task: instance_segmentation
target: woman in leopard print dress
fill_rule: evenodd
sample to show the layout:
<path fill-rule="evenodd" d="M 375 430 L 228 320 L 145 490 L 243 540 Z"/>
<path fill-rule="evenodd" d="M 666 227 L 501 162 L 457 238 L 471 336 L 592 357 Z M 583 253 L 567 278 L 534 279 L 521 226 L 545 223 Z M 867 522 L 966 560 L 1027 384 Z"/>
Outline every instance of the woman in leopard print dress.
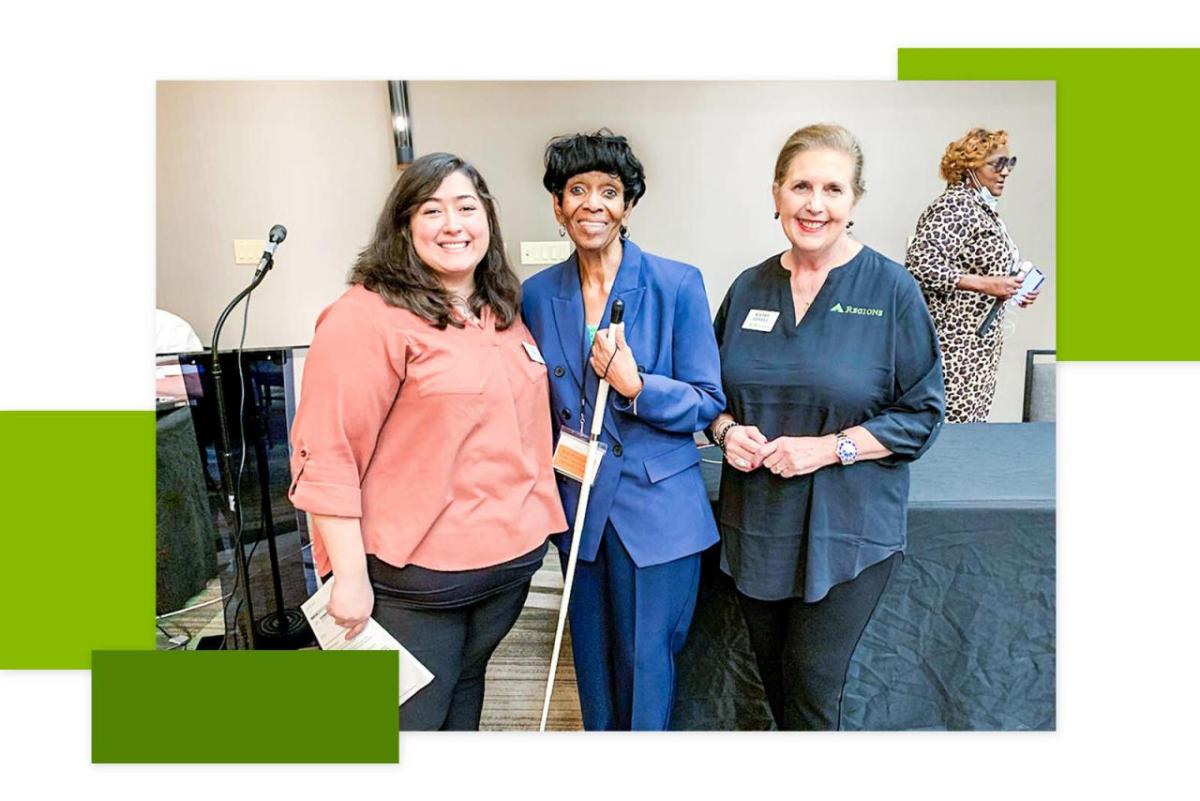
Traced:
<path fill-rule="evenodd" d="M 976 332 L 997 298 L 1009 299 L 1018 291 L 1021 280 L 1011 274 L 1018 260 L 1018 251 L 995 207 L 1016 162 L 1007 149 L 1007 132 L 975 128 L 948 146 L 940 163 L 941 176 L 948 181 L 946 189 L 921 215 L 906 253 L 906 266 L 918 281 L 938 331 L 946 386 L 946 422 L 986 422 L 993 400 L 1002 345 L 1004 308 L 985 337 Z M 1034 302 L 1037 293 L 1031 293 L 1023 306 Z"/>

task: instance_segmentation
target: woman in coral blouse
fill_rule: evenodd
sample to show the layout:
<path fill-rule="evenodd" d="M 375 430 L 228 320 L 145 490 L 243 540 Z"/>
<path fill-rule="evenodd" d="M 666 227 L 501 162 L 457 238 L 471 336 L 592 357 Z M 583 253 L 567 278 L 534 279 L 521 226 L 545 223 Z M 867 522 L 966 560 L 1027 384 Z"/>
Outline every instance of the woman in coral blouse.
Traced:
<path fill-rule="evenodd" d="M 493 200 L 479 171 L 456 156 L 439 152 L 418 159 L 400 176 L 383 207 L 373 239 L 356 261 L 347 291 L 320 315 L 305 367 L 300 404 L 293 428 L 292 503 L 313 515 L 313 553 L 319 572 L 336 578 L 328 611 L 352 639 L 372 616 L 435 674 L 434 681 L 403 705 L 399 727 L 409 730 L 478 729 L 487 659 L 516 621 L 545 550 L 547 536 L 567 528 L 551 467 L 551 435 L 546 368 L 520 316 L 520 284 L 506 260 Z"/>

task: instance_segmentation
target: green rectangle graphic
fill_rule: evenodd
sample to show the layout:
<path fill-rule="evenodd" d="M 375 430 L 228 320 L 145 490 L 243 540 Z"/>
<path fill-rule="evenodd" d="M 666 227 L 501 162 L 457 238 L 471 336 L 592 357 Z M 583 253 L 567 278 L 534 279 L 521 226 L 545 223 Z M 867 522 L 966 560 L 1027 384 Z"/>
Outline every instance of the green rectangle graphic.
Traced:
<path fill-rule="evenodd" d="M 1200 211 L 1200 162 L 1193 153 L 1200 110 L 1195 89 L 1200 75 L 1200 49 L 900 49 L 897 76 L 905 80 L 1054 80 L 1057 84 L 1057 355 L 1059 360 L 1148 360 L 1155 361 L 1200 360 L 1200 338 L 1193 329 L 1196 299 L 1200 296 L 1200 258 L 1190 238 Z"/>
<path fill-rule="evenodd" d="M 4 495 L 3 540 L 8 564 L 6 597 L 15 611 L 31 620 L 18 637 L 6 637 L 0 645 L 0 669 L 87 669 L 93 649 L 154 648 L 155 593 L 155 412 L 117 411 L 0 411 L 0 438 L 8 453 L 0 463 L 0 482 Z"/>
<path fill-rule="evenodd" d="M 92 760 L 96 763 L 392 763 L 398 760 L 398 662 L 396 652 L 248 651 L 176 652 L 96 651 L 92 666 Z"/>

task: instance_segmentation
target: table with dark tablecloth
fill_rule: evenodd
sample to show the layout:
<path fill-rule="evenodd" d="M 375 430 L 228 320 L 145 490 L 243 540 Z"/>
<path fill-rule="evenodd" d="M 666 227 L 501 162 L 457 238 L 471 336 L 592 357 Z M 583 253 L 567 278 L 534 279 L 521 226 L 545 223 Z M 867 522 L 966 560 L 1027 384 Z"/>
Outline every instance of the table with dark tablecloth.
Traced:
<path fill-rule="evenodd" d="M 1055 432 L 1054 423 L 947 425 L 925 456 L 912 465 L 907 548 L 853 656 L 843 697 L 841 728 L 849 730 L 1052 730 L 1055 726 Z M 718 546 L 704 553 L 700 595 L 688 643 L 677 660 L 678 683 L 672 728 L 697 730 L 763 730 L 773 727 L 731 581 L 718 568 Z M 705 479 L 714 500 L 719 482 L 719 465 L 704 463 Z M 703 449 L 706 460 L 720 458 L 719 450 Z"/>
<path fill-rule="evenodd" d="M 197 450 L 195 429 L 190 408 L 186 405 L 159 414 L 156 427 L 156 476 L 157 520 L 156 531 L 157 552 L 156 613 L 161 614 L 181 609 L 189 599 L 205 588 L 208 581 L 218 573 L 217 534 L 208 503 L 208 492 L 201 457 Z"/>

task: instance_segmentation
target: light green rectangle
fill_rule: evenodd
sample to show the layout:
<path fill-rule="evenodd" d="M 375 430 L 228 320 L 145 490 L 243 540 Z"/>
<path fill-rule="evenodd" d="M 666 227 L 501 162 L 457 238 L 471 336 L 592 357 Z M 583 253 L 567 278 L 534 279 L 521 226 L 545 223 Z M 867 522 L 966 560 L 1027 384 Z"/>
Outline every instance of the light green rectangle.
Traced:
<path fill-rule="evenodd" d="M 1084 361 L 1171 361 L 1200 359 L 1200 339 L 1193 326 L 1200 289 L 1200 259 L 1191 236 L 1200 215 L 1200 162 L 1193 153 L 1200 113 L 1196 88 L 1200 73 L 1200 49 L 900 49 L 897 76 L 906 80 L 1054 80 L 1057 84 L 1057 359 Z"/>
<path fill-rule="evenodd" d="M 94 649 L 154 648 L 155 595 L 155 416 L 153 412 L 107 411 L 1 411 L 0 438 L 8 452 L 0 462 L 0 484 L 4 493 L 3 537 L 7 567 L 5 596 L 13 613 L 25 622 L 20 636 L 0 640 L 0 669 L 87 669 Z"/>

